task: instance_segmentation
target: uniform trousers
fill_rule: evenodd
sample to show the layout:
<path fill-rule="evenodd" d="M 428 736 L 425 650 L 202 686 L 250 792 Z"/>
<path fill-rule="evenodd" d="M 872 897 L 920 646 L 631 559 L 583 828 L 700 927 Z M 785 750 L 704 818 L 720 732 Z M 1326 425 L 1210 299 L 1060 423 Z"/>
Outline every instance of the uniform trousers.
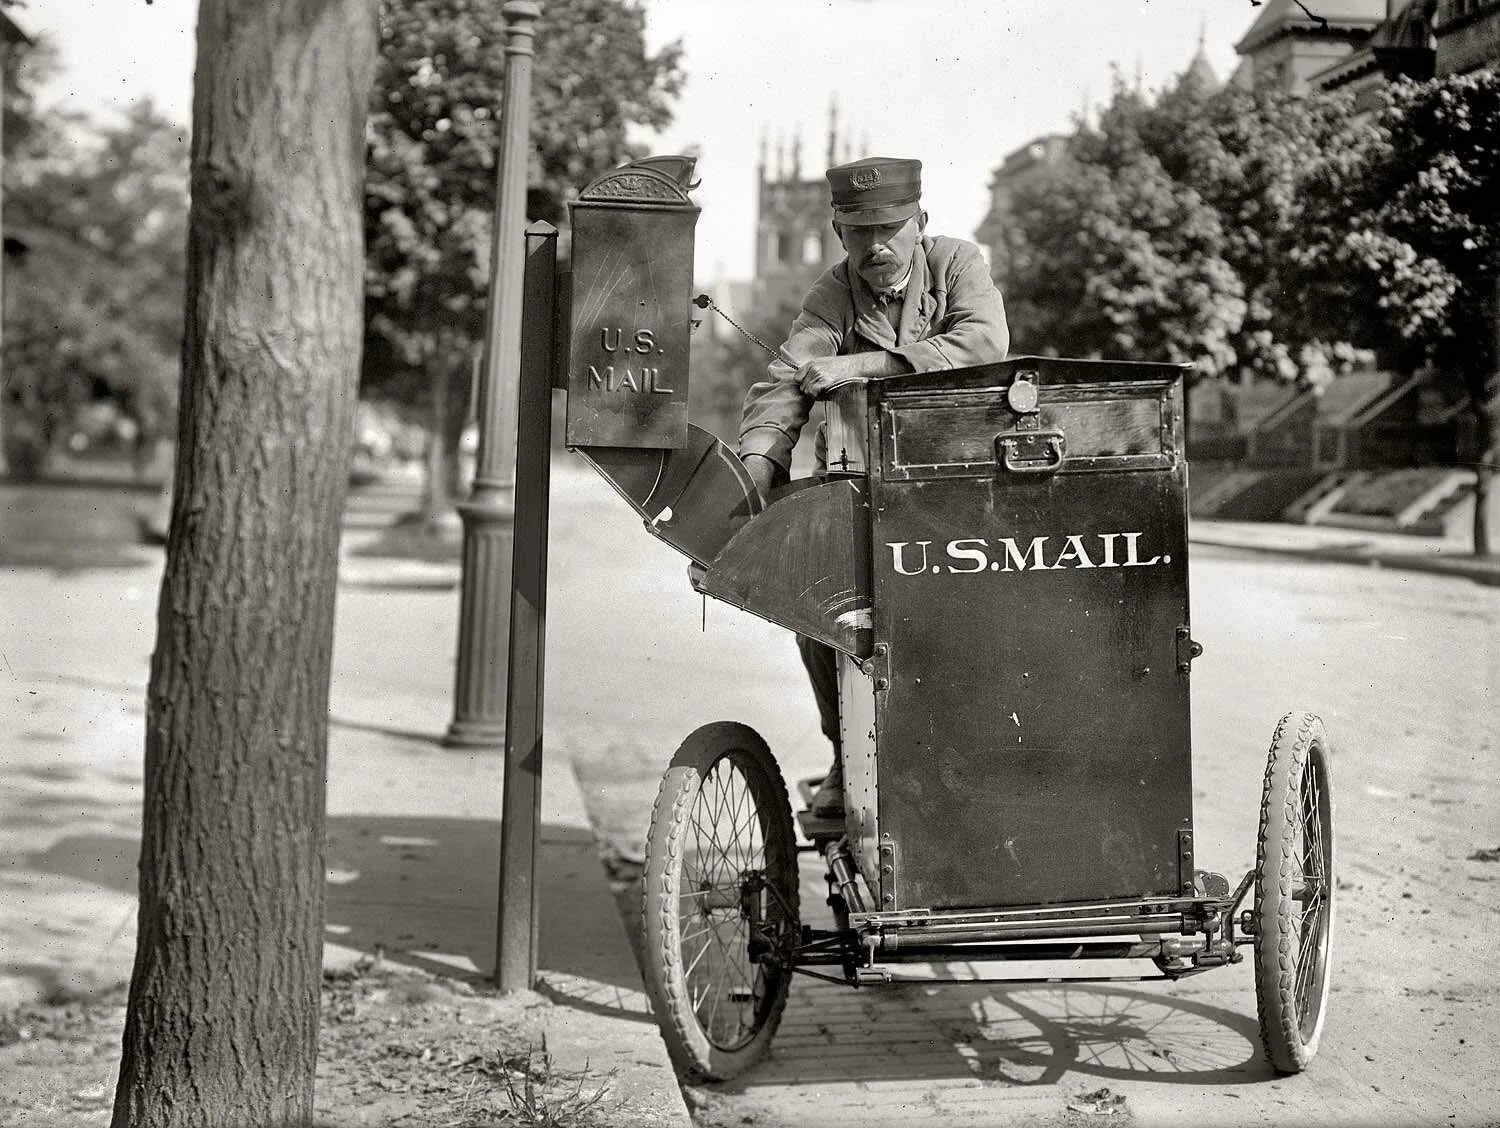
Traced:
<path fill-rule="evenodd" d="M 797 635 L 797 645 L 810 680 L 820 716 L 821 730 L 834 747 L 835 754 L 839 754 L 841 743 L 837 659 L 837 652 L 831 647 L 808 637 Z"/>

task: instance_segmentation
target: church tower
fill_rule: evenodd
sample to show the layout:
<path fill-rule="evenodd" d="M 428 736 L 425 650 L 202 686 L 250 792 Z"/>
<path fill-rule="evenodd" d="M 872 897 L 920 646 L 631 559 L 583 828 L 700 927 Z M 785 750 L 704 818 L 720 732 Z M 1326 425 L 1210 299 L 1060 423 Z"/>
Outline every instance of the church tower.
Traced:
<path fill-rule="evenodd" d="M 771 166 L 763 137 L 758 164 L 757 221 L 755 265 L 755 305 L 762 310 L 770 310 L 789 292 L 799 299 L 819 274 L 842 259 L 844 252 L 832 227 L 829 190 L 821 169 L 804 179 L 801 136 L 795 132 L 789 141 L 778 137 Z M 837 104 L 830 102 L 825 168 L 854 159 L 849 138 L 840 138 Z"/>

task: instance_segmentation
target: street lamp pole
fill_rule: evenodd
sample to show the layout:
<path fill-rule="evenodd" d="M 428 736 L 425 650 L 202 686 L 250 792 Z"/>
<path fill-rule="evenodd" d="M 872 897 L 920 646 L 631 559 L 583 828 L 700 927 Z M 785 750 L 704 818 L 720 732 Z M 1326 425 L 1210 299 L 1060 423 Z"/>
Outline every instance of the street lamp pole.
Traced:
<path fill-rule="evenodd" d="M 506 0 L 501 9 L 506 24 L 505 69 L 489 291 L 478 399 L 479 446 L 471 495 L 458 506 L 464 533 L 454 716 L 444 741 L 451 746 L 500 748 L 505 741 L 507 631 L 515 494 L 515 474 L 523 278 L 525 257 L 524 230 L 534 26 L 542 11 L 536 0 Z"/>

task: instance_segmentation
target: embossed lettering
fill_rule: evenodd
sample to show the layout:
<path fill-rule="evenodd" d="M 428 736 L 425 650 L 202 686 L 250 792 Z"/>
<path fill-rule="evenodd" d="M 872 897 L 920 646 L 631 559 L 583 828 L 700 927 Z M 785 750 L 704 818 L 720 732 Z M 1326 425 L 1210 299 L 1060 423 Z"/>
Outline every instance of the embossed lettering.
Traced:
<path fill-rule="evenodd" d="M 626 391 L 657 394 L 673 394 L 674 389 L 663 384 L 660 368 L 645 367 L 635 370 L 628 368 L 617 369 L 614 365 L 604 365 L 602 371 L 598 366 L 589 365 L 588 387 L 609 391 Z"/>

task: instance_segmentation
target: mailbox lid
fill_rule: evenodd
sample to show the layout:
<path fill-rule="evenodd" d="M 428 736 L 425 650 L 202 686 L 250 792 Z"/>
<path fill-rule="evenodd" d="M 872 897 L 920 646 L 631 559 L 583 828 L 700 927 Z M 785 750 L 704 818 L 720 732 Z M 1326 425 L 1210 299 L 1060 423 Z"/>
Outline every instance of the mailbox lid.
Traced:
<path fill-rule="evenodd" d="M 997 471 L 996 436 L 1013 432 L 1029 417 L 1039 432 L 1064 436 L 1065 450 L 1060 472 L 1072 472 L 1171 467 L 1180 456 L 1178 383 L 1185 365 L 1061 360 L 1050 358 L 1018 358 L 1003 363 L 946 372 L 910 375 L 880 381 L 877 394 L 882 409 L 879 424 L 882 473 L 888 481 L 961 476 L 985 477 Z M 1038 389 L 1035 411 L 1023 412 L 1012 406 L 1005 392 L 1019 379 L 1030 381 Z"/>

